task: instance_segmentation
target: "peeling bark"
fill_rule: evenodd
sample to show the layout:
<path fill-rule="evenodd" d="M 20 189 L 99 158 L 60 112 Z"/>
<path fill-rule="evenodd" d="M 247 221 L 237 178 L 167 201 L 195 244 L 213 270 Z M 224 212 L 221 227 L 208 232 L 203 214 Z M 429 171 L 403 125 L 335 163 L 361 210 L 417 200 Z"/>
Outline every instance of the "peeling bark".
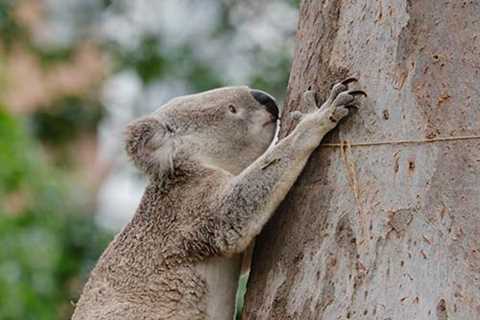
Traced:
<path fill-rule="evenodd" d="M 311 86 L 325 98 L 332 83 L 352 74 L 360 79 L 360 86 L 370 94 L 361 109 L 344 121 L 324 141 L 331 144 L 347 139 L 353 146 L 344 148 L 320 147 L 313 155 L 303 173 L 276 214 L 256 241 L 243 319 L 436 319 L 480 319 L 480 139 L 360 146 L 354 143 L 428 139 L 480 135 L 480 1 L 412 0 L 343 1 L 339 0 L 306 0 L 301 4 L 296 49 L 285 108 L 287 112 L 297 110 L 302 92 Z M 285 116 L 281 134 L 285 136 L 296 124 Z"/>

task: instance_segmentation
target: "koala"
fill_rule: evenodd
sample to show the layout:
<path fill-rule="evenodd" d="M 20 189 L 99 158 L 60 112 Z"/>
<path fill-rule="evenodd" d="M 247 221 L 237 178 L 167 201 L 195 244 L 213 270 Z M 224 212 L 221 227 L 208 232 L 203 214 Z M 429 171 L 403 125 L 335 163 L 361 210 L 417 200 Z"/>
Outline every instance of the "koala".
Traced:
<path fill-rule="evenodd" d="M 240 270 L 241 254 L 260 232 L 296 180 L 311 154 L 320 143 L 325 134 L 334 128 L 349 112 L 349 107 L 358 103 L 356 96 L 366 93 L 349 89 L 349 83 L 356 79 L 350 78 L 333 86 L 327 101 L 318 109 L 313 91 L 305 91 L 302 101 L 305 114 L 295 113 L 299 121 L 297 127 L 287 136 L 273 145 L 280 114 L 274 99 L 267 93 L 244 86 L 222 88 L 173 99 L 153 113 L 131 123 L 126 130 L 126 151 L 133 163 L 148 176 L 149 183 L 133 219 L 113 240 L 100 258 L 83 290 L 72 320 L 217 320 L 234 319 L 235 297 Z"/>

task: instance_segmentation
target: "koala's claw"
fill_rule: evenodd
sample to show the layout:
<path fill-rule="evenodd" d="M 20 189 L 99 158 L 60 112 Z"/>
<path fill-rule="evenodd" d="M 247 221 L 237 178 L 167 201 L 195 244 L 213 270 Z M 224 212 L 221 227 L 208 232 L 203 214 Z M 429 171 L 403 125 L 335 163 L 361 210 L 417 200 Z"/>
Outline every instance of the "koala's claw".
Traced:
<path fill-rule="evenodd" d="M 349 90 L 348 83 L 358 81 L 356 78 L 350 77 L 335 85 L 333 87 L 329 98 L 322 108 L 331 109 L 329 119 L 332 123 L 336 123 L 343 118 L 347 116 L 352 108 L 359 109 L 359 103 L 356 99 L 356 97 L 362 95 L 367 96 L 366 92 L 362 90 Z"/>
<path fill-rule="evenodd" d="M 362 95 L 366 97 L 368 96 L 366 92 L 362 90 L 351 90 L 353 91 L 349 91 L 348 93 L 353 96 L 358 95 Z"/>
<path fill-rule="evenodd" d="M 350 83 L 359 81 L 358 80 L 358 79 L 354 77 L 349 77 L 347 78 L 340 82 L 340 83 L 344 85 L 348 85 Z"/>
<path fill-rule="evenodd" d="M 348 86 L 342 83 L 336 83 L 331 90 L 330 97 L 329 95 L 329 100 L 332 101 L 336 99 L 338 95 L 348 90 Z"/>
<path fill-rule="evenodd" d="M 344 108 L 350 109 L 348 110 L 353 109 L 357 109 L 357 110 L 359 109 L 359 105 L 357 104 L 349 104 L 344 106 L 346 107 Z"/>
<path fill-rule="evenodd" d="M 354 102 L 355 97 L 352 95 L 351 95 L 349 91 L 344 91 L 337 96 L 333 102 L 333 105 L 338 106 L 338 107 L 347 105 L 352 103 L 353 102 Z"/>
<path fill-rule="evenodd" d="M 342 92 L 338 95 L 334 101 L 335 106 L 339 106 L 356 105 L 355 101 L 355 97 L 360 95 L 367 96 L 367 94 L 362 90 L 349 90 L 351 91 L 346 91 Z"/>

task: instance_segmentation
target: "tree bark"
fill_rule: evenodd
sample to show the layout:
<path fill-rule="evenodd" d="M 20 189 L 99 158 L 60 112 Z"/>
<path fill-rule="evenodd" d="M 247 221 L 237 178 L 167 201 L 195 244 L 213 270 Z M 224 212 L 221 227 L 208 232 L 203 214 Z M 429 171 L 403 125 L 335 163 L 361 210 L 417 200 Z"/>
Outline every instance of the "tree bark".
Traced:
<path fill-rule="evenodd" d="M 344 1 L 338 0 L 305 0 L 301 5 L 296 48 L 285 107 L 286 113 L 298 109 L 301 93 L 310 86 L 319 92 L 319 98 L 326 98 L 332 84 L 351 74 L 360 79 L 358 86 L 370 94 L 359 110 L 344 121 L 325 139 L 324 143 L 347 141 L 343 147 L 323 145 L 314 153 L 297 183 L 257 240 L 243 315 L 243 319 L 436 319 L 480 319 L 480 139 L 471 136 L 480 135 L 480 1 L 412 0 Z M 281 135 L 285 136 L 296 124 L 285 115 Z M 445 137 L 457 137 L 451 140 L 441 140 Z"/>

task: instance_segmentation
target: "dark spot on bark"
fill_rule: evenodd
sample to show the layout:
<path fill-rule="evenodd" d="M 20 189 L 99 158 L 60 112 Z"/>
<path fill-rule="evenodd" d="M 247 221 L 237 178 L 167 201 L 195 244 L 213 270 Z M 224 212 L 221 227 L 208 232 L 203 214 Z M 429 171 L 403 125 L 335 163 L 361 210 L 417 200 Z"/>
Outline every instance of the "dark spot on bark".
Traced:
<path fill-rule="evenodd" d="M 168 124 L 165 124 L 165 126 L 167 130 L 169 133 L 173 133 L 174 131 L 172 127 Z"/>
<path fill-rule="evenodd" d="M 320 301 L 317 308 L 323 312 L 335 299 L 335 283 L 333 279 L 336 269 L 337 261 L 336 257 L 333 256 L 328 259 L 326 268 L 325 277 L 321 280 L 324 284 L 321 291 L 320 297 Z"/>
<path fill-rule="evenodd" d="M 396 157 L 395 159 L 394 166 L 394 172 L 397 173 L 398 173 L 399 169 L 399 158 Z"/>
<path fill-rule="evenodd" d="M 404 262 L 403 259 L 400 263 L 400 266 L 403 267 L 404 266 Z"/>
<path fill-rule="evenodd" d="M 353 260 L 356 256 L 356 241 L 349 217 L 345 215 L 338 221 L 336 229 L 335 236 L 336 242 L 339 247 L 344 249 L 348 252 L 351 259 Z"/>
<path fill-rule="evenodd" d="M 383 117 L 386 121 L 387 120 L 390 118 L 389 111 L 385 109 L 384 111 L 383 109 Z"/>
<path fill-rule="evenodd" d="M 415 169 L 415 161 L 411 160 L 408 162 L 408 167 L 410 171 L 414 171 Z"/>
<path fill-rule="evenodd" d="M 437 305 L 436 310 L 437 320 L 448 320 L 447 308 L 445 299 L 440 299 L 440 300 Z"/>
<path fill-rule="evenodd" d="M 304 256 L 302 252 L 298 253 L 295 257 L 294 256 L 293 263 L 296 264 L 303 259 Z"/>

